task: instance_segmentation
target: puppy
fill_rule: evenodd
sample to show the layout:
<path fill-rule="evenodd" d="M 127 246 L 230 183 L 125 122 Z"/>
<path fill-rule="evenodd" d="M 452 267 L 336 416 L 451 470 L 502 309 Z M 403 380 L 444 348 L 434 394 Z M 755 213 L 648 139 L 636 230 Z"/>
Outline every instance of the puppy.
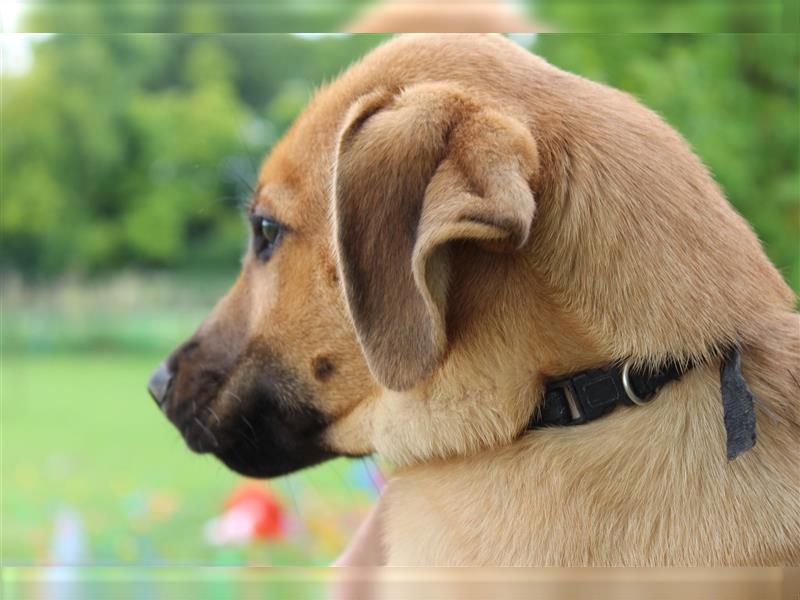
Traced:
<path fill-rule="evenodd" d="M 378 48 L 318 93 L 265 162 L 247 215 L 253 231 L 239 278 L 194 335 L 159 367 L 148 386 L 160 406 L 195 451 L 212 453 L 237 472 L 260 478 L 281 475 L 331 458 L 379 452 L 397 466 L 385 495 L 382 537 L 390 565 L 771 565 L 800 563 L 800 332 L 793 294 L 766 257 L 753 231 L 735 211 L 683 139 L 652 112 L 627 95 L 560 70 L 499 36 L 401 36 Z M 644 406 L 625 405 L 580 426 L 532 427 L 551 382 L 591 369 L 624 364 L 638 374 L 656 373 L 666 363 L 682 367 Z M 730 461 L 725 453 L 731 442 L 719 373 L 731 348 L 738 350 L 744 375 L 738 384 L 755 397 L 757 444 Z"/>

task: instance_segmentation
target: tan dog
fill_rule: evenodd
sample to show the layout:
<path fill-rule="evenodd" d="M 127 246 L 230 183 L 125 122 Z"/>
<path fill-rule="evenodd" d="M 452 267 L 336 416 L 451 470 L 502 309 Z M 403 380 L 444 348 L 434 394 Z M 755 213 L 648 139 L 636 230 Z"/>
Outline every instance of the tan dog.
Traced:
<path fill-rule="evenodd" d="M 800 563 L 800 324 L 791 291 L 765 256 L 755 235 L 730 205 L 682 138 L 630 96 L 557 69 L 499 36 L 406 36 L 378 48 L 317 95 L 264 164 L 249 214 L 254 233 L 238 281 L 192 338 L 171 356 L 150 381 L 153 394 L 194 450 L 211 451 L 237 471 L 256 476 L 276 476 L 334 456 L 379 452 L 398 466 L 387 491 L 384 537 L 390 564 L 634 565 L 759 565 Z M 576 371 L 630 359 L 640 369 L 668 359 L 692 359 L 699 365 L 666 387 L 645 407 L 623 407 L 587 425 L 525 430 L 541 398 L 544 381 Z M 732 462 L 726 459 L 719 370 L 722 349 L 740 346 L 745 377 L 757 400 L 758 444 Z"/>

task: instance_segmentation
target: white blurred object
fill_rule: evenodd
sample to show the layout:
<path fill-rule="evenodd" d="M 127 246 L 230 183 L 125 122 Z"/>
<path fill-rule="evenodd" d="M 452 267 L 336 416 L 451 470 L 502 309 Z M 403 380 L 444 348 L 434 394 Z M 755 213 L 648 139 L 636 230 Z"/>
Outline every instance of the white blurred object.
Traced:
<path fill-rule="evenodd" d="M 50 564 L 60 566 L 67 566 L 85 564 L 88 558 L 88 547 L 86 534 L 81 517 L 77 511 L 67 506 L 61 506 L 56 513 L 54 528 L 50 546 L 49 557 Z"/>
<path fill-rule="evenodd" d="M 245 503 L 231 508 L 221 516 L 207 522 L 204 528 L 204 536 L 211 545 L 224 545 L 228 544 L 243 545 L 253 539 L 258 521 L 261 517 L 260 509 L 252 504 Z"/>
<path fill-rule="evenodd" d="M 50 566 L 45 572 L 42 591 L 37 596 L 51 600 L 78 600 L 86 596 L 84 586 L 80 576 L 80 571 L 77 567 L 88 562 L 88 542 L 82 519 L 77 511 L 67 506 L 60 506 L 56 513 L 54 527 L 48 557 Z"/>

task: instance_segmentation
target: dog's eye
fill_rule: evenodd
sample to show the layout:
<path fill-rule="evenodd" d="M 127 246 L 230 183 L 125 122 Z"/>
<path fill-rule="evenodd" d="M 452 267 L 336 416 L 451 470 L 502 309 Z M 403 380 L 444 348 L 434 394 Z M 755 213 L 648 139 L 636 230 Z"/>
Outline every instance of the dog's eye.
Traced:
<path fill-rule="evenodd" d="M 280 239 L 283 229 L 280 223 L 265 217 L 256 217 L 253 219 L 254 231 L 254 250 L 259 259 L 264 260 L 269 259 L 277 243 Z"/>
<path fill-rule="evenodd" d="M 280 232 L 280 225 L 274 221 L 264 218 L 261 219 L 260 228 L 261 234 L 265 241 L 271 244 L 275 244 Z"/>

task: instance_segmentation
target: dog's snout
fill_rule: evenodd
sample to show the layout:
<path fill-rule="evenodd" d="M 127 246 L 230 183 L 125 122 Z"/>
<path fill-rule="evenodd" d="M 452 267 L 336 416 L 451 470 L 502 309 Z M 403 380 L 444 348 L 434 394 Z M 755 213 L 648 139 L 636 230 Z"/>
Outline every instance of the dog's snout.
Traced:
<path fill-rule="evenodd" d="M 166 362 L 162 362 L 153 373 L 148 383 L 147 390 L 159 406 L 163 408 L 164 403 L 166 402 L 167 394 L 173 375 Z"/>

